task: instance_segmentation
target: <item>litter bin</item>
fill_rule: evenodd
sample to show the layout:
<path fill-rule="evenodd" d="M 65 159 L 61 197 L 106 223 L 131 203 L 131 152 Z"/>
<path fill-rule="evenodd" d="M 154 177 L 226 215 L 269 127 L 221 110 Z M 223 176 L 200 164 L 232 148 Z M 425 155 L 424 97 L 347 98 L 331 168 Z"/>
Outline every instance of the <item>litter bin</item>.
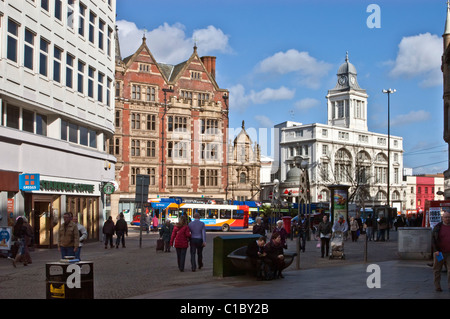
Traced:
<path fill-rule="evenodd" d="M 292 217 L 290 216 L 284 216 L 282 217 L 283 223 L 283 225 L 288 235 L 289 234 L 291 233 L 291 221 Z"/>
<path fill-rule="evenodd" d="M 46 263 L 46 299 L 94 299 L 93 262 L 87 261 L 73 262 L 62 260 L 58 262 Z"/>

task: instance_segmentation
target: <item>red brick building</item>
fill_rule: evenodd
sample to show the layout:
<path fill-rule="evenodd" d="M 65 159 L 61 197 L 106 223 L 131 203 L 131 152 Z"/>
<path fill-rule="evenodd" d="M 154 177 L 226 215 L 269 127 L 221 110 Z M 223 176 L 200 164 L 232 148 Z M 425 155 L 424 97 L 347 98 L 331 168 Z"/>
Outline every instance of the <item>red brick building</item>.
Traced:
<path fill-rule="evenodd" d="M 216 58 L 211 56 L 199 57 L 196 46 L 188 60 L 175 65 L 163 64 L 156 61 L 147 45 L 144 37 L 141 45 L 134 54 L 121 60 L 120 51 L 116 49 L 115 135 L 109 142 L 109 152 L 117 158 L 115 177 L 120 188 L 111 196 L 111 216 L 129 208 L 133 213 L 136 187 L 136 176 L 140 174 L 150 175 L 149 198 L 177 196 L 177 197 L 226 199 L 227 194 L 228 178 L 226 154 L 227 149 L 228 107 L 228 90 L 219 87 L 215 79 L 215 68 Z"/>

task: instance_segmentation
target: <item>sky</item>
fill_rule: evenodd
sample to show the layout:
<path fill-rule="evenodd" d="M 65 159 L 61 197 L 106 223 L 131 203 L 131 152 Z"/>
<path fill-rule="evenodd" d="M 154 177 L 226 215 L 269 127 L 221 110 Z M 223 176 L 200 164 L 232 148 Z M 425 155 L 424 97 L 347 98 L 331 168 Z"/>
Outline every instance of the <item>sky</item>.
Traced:
<path fill-rule="evenodd" d="M 388 134 L 388 100 L 382 89 L 396 89 L 395 93 L 390 95 L 390 135 L 403 137 L 404 167 L 412 168 L 414 174 L 439 174 L 448 169 L 448 148 L 443 139 L 443 84 L 441 68 L 442 40 L 447 12 L 446 0 L 215 0 L 117 0 L 117 23 L 122 58 L 132 55 L 139 47 L 145 33 L 147 46 L 159 63 L 178 64 L 190 58 L 195 43 L 199 56 L 216 55 L 216 80 L 220 88 L 229 89 L 229 129 L 240 130 L 243 121 L 253 140 L 262 146 L 262 155 L 273 157 L 271 147 L 266 145 L 274 125 L 287 121 L 293 121 L 305 124 L 318 123 L 327 124 L 327 109 L 326 94 L 336 86 L 338 67 L 344 63 L 347 51 L 349 60 L 356 68 L 359 85 L 368 93 L 368 131 Z"/>

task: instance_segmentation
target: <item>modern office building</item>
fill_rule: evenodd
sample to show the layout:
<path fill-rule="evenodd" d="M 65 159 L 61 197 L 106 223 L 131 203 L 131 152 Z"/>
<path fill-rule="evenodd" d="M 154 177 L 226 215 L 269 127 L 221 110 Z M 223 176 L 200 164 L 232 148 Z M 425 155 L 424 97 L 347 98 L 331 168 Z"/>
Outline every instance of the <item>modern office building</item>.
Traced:
<path fill-rule="evenodd" d="M 56 244 L 56 236 L 64 212 L 72 212 L 87 229 L 90 239 L 100 239 L 100 231 L 106 206 L 103 185 L 114 180 L 115 157 L 106 152 L 106 142 L 114 133 L 114 94 L 113 87 L 115 66 L 114 53 L 115 0 L 80 1 L 70 0 L 2 0 L 0 4 L 0 154 L 0 225 L 12 226 L 18 216 L 23 215 L 28 218 L 35 231 L 35 241 L 37 245 L 50 247 Z"/>

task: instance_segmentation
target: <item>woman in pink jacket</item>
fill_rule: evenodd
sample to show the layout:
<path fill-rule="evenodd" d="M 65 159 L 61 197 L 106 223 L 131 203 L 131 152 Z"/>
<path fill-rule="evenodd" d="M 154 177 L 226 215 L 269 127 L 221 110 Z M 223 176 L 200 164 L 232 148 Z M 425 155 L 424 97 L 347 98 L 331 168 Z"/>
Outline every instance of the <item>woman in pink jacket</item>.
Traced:
<path fill-rule="evenodd" d="M 185 260 L 188 246 L 189 246 L 189 242 L 191 235 L 188 225 L 186 215 L 181 216 L 178 224 L 174 227 L 171 238 L 170 242 L 170 246 L 175 247 L 177 254 L 178 269 L 182 272 L 184 271 Z"/>

